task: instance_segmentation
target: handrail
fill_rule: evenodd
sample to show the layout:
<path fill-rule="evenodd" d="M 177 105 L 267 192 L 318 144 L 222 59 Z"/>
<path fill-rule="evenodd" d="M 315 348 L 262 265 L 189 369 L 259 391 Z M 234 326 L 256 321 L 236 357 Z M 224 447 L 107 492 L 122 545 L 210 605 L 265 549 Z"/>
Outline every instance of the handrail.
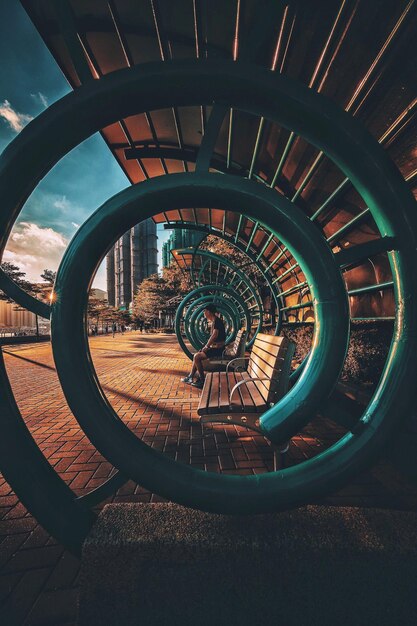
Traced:
<path fill-rule="evenodd" d="M 226 366 L 226 373 L 230 372 L 229 371 L 229 366 L 236 361 L 244 361 L 242 362 L 248 361 L 249 363 L 250 358 L 248 357 L 238 357 L 229 361 Z"/>
<path fill-rule="evenodd" d="M 261 381 L 270 381 L 270 379 L 268 378 L 261 378 L 255 377 L 257 378 L 250 378 L 240 381 L 232 388 L 229 399 L 229 403 L 230 405 L 232 401 L 232 397 L 239 386 L 250 383 L 250 382 Z"/>

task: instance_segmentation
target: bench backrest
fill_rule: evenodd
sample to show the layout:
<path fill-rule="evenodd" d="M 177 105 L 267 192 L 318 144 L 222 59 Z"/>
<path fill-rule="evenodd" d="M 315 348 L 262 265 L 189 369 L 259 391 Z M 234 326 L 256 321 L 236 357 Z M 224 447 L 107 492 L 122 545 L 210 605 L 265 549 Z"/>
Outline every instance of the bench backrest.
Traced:
<path fill-rule="evenodd" d="M 254 382 L 263 399 L 267 403 L 275 402 L 283 396 L 287 392 L 288 388 L 291 363 L 295 349 L 295 344 L 285 337 L 279 336 L 275 336 L 258 333 L 252 348 L 247 371 L 251 378 L 266 378 L 267 380 Z"/>
<path fill-rule="evenodd" d="M 246 332 L 244 329 L 240 329 L 237 333 L 234 341 L 226 348 L 225 352 L 225 356 L 230 359 L 235 358 L 244 358 L 245 354 L 246 342 Z"/>

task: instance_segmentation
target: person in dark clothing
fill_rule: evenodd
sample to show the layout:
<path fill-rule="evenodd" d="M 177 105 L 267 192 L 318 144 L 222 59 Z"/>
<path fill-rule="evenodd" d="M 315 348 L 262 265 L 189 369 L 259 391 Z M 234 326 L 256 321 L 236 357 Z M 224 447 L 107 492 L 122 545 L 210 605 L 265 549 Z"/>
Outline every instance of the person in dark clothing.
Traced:
<path fill-rule="evenodd" d="M 221 357 L 224 349 L 226 336 L 224 323 L 220 317 L 216 315 L 217 311 L 215 305 L 208 305 L 203 312 L 205 316 L 211 324 L 211 334 L 205 346 L 198 352 L 194 355 L 192 368 L 189 374 L 181 380 L 198 388 L 203 388 L 205 375 L 204 370 L 204 364 L 208 359 Z M 196 380 L 193 379 L 196 375 Z"/>

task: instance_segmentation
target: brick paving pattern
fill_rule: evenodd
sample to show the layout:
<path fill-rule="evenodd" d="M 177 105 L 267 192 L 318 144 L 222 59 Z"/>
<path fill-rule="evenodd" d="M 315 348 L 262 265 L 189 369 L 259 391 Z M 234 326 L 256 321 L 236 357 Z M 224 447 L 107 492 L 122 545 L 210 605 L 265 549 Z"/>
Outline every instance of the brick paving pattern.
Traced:
<path fill-rule="evenodd" d="M 233 426 L 207 425 L 202 429 L 196 411 L 200 391 L 180 382 L 179 378 L 189 371 L 189 361 L 179 349 L 175 336 L 131 332 L 123 335 L 93 338 L 90 342 L 94 363 L 104 391 L 121 418 L 147 444 L 177 460 L 208 471 L 239 474 L 253 474 L 271 471 L 273 467 L 273 452 L 267 441 L 261 436 Z M 21 624 L 28 626 L 74 624 L 76 620 L 77 580 L 80 562 L 47 534 L 20 503 L 10 487 L 0 474 L 0 623 L 10 626 Z M 4 347 L 6 365 L 20 410 L 35 440 L 53 467 L 77 495 L 83 495 L 99 485 L 110 476 L 113 468 L 92 445 L 80 429 L 65 401 L 54 366 L 50 343 Z M 390 464 L 382 462 L 337 493 L 324 499 L 322 503 L 338 505 L 377 506 L 417 510 L 417 490 L 400 476 Z M 329 446 L 343 434 L 343 430 L 328 420 L 318 418 L 293 440 L 285 463 L 290 465 L 308 458 Z M 162 499 L 130 480 L 105 502 L 156 502 Z"/>

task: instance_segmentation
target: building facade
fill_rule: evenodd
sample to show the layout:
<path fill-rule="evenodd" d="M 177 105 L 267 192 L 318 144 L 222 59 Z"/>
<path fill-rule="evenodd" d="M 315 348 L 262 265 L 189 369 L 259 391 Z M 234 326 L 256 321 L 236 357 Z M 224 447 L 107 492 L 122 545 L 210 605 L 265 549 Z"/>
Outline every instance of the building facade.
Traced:
<path fill-rule="evenodd" d="M 174 229 L 168 240 L 163 244 L 162 251 L 162 263 L 163 267 L 167 267 L 171 264 L 172 258 L 171 252 L 172 250 L 185 248 L 198 246 L 201 241 L 205 236 L 205 233 L 190 229 Z"/>
<path fill-rule="evenodd" d="M 107 286 L 108 301 L 109 305 L 121 308 L 129 309 L 138 286 L 143 279 L 158 272 L 157 249 L 157 239 L 156 224 L 151 218 L 136 225 L 114 244 L 106 256 Z"/>
<path fill-rule="evenodd" d="M 36 324 L 36 318 L 35 314 L 20 307 L 14 303 L 11 303 L 4 300 L 0 300 L 0 329 L 21 328 L 35 328 Z"/>

